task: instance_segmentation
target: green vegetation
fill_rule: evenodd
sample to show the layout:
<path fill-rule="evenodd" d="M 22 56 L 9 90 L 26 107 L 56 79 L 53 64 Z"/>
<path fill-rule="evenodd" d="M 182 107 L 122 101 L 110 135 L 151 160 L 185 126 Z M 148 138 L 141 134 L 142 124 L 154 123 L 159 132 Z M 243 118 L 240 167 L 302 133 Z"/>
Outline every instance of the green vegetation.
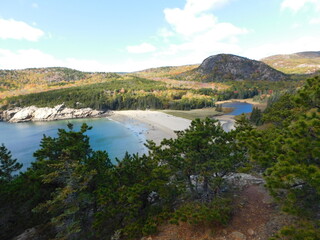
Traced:
<path fill-rule="evenodd" d="M 296 88 L 303 84 L 299 81 L 269 82 L 265 82 L 261 81 L 257 82 L 252 81 L 232 82 L 226 82 L 231 86 L 226 90 L 218 90 L 210 88 L 190 89 L 168 87 L 164 82 L 149 80 L 142 78 L 131 76 L 117 76 L 114 78 L 109 78 L 100 83 L 91 84 L 77 87 L 72 87 L 25 95 L 7 98 L 3 102 L 4 108 L 22 107 L 34 105 L 40 107 L 53 107 L 64 102 L 66 106 L 72 108 L 80 108 L 89 107 L 94 109 L 105 110 L 138 109 L 162 109 L 185 110 L 215 107 L 214 102 L 220 100 L 254 98 L 258 101 L 266 101 L 281 95 L 285 92 L 294 92 Z M 62 81 L 55 84 L 63 85 Z M 190 119 L 194 119 L 192 115 Z"/>
<path fill-rule="evenodd" d="M 264 113 L 262 118 L 265 124 L 264 130 L 253 130 L 249 133 L 244 133 L 243 142 L 249 146 L 249 153 L 254 165 L 257 164 L 264 173 L 268 188 L 277 201 L 282 205 L 284 211 L 298 217 L 298 221 L 295 226 L 284 228 L 279 235 L 279 239 L 318 239 L 319 235 L 320 193 L 320 106 L 320 84 L 319 77 L 315 77 L 307 80 L 305 86 L 293 95 L 283 95 L 280 99 L 269 106 Z"/>
<path fill-rule="evenodd" d="M 7 108 L 14 107 L 34 105 L 40 107 L 51 107 L 63 103 L 67 106 L 73 108 L 79 108 L 90 107 L 95 109 L 110 110 L 133 109 L 144 109 L 148 108 L 159 109 L 175 109 L 184 110 L 207 107 L 213 107 L 214 103 L 211 96 L 203 95 L 194 93 L 181 89 L 170 89 L 166 88 L 164 83 L 136 77 L 128 77 L 113 79 L 100 83 L 83 86 L 32 94 L 10 98 L 6 99 Z"/>
<path fill-rule="evenodd" d="M 22 164 L 17 162 L 17 159 L 12 159 L 12 156 L 10 151 L 2 144 L 0 147 L 0 183 L 3 181 L 7 182 L 13 179 L 13 173 L 16 172 L 22 168 Z"/>
<path fill-rule="evenodd" d="M 31 93 L 42 92 L 54 89 L 58 89 L 75 86 L 81 86 L 89 84 L 104 82 L 110 79 L 116 79 L 120 77 L 120 75 L 113 73 L 95 73 L 83 72 L 67 68 L 55 67 L 51 68 L 36 68 L 20 70 L 0 70 L 0 99 L 7 97 L 13 96 L 24 95 Z"/>
<path fill-rule="evenodd" d="M 237 146 L 234 133 L 225 133 L 217 122 L 208 119 L 192 121 L 190 129 L 179 132 L 176 140 L 164 140 L 160 146 L 156 146 L 154 142 L 148 142 L 150 156 L 127 155 L 116 164 L 112 164 L 106 152 L 91 150 L 89 143 L 89 138 L 84 134 L 91 128 L 84 124 L 79 131 L 74 131 L 72 125 L 68 124 L 69 130 L 60 129 L 56 138 L 44 136 L 41 142 L 39 150 L 34 153 L 36 160 L 28 170 L 0 186 L 2 218 L 2 222 L 6 222 L 1 228 L 1 239 L 8 239 L 29 227 L 36 226 L 45 239 L 94 239 L 109 238 L 115 234 L 120 234 L 122 239 L 132 239 L 142 235 L 154 233 L 158 225 L 165 221 L 170 221 L 176 223 L 187 220 L 195 224 L 207 223 L 215 225 L 226 224 L 230 218 L 231 210 L 226 199 L 220 189 L 225 183 L 223 176 L 236 170 L 243 163 L 242 152 Z M 195 213 L 191 206 L 195 207 L 200 212 Z M 192 178 L 198 174 L 197 180 Z"/>
<path fill-rule="evenodd" d="M 290 93 L 295 92 L 295 90 L 303 85 L 303 81 L 279 81 L 275 82 L 265 81 L 242 81 L 238 82 L 228 82 L 224 83 L 230 86 L 229 89 L 219 92 L 218 98 L 217 100 L 239 99 L 254 98 L 255 100 L 263 102 L 268 100 L 270 96 L 277 95 L 284 91 Z"/>
<path fill-rule="evenodd" d="M 149 156 L 127 155 L 116 164 L 112 164 L 106 152 L 92 150 L 86 132 L 91 129 L 85 123 L 78 132 L 69 124 L 69 130 L 60 129 L 56 138 L 44 136 L 41 142 L 39 150 L 34 153 L 36 160 L 26 172 L 13 177 L 13 173 L 21 167 L 12 159 L 9 151 L 3 145 L 0 150 L 1 155 L 0 176 L 0 197 L 1 222 L 0 239 L 9 239 L 28 228 L 36 226 L 38 233 L 46 239 L 108 239 L 117 236 L 121 239 L 133 239 L 156 232 L 159 225 L 167 222 L 175 224 L 187 222 L 193 225 L 205 224 L 214 227 L 227 224 L 234 209 L 230 208 L 234 189 L 227 184 L 225 177 L 229 174 L 244 170 L 263 175 L 268 189 L 283 211 L 297 217 L 293 225 L 284 227 L 273 239 L 319 239 L 320 221 L 320 81 L 319 76 L 306 81 L 303 87 L 296 91 L 290 90 L 273 94 L 266 110 L 262 112 L 256 108 L 251 115 L 250 121 L 259 127 L 253 127 L 244 115 L 238 118 L 236 130 L 224 132 L 220 124 L 208 118 L 203 120 L 195 119 L 186 131 L 177 131 L 177 139 L 164 139 L 158 147 L 152 140 L 147 143 Z M 36 97 L 42 96 L 37 100 L 45 105 L 59 97 L 69 105 L 74 104 L 75 99 L 85 106 L 96 104 L 97 108 L 108 108 L 110 99 L 121 99 L 113 109 L 137 108 L 141 98 L 141 107 L 192 107 L 192 102 L 203 98 L 212 100 L 214 91 L 203 89 L 192 93 L 181 89 L 169 89 L 162 83 L 134 77 L 123 77 L 119 79 L 93 85 L 89 88 L 79 87 L 66 91 L 60 90 L 38 95 L 9 99 L 9 104 L 16 105 L 36 102 Z"/>

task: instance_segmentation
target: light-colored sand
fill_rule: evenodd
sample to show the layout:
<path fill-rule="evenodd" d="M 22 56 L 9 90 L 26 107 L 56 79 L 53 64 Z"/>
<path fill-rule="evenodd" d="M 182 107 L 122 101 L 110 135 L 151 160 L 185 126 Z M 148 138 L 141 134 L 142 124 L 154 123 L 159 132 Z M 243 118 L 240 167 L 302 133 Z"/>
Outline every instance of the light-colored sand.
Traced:
<path fill-rule="evenodd" d="M 191 120 L 173 116 L 162 112 L 154 111 L 130 110 L 125 111 L 115 111 L 111 112 L 108 118 L 115 121 L 119 122 L 127 126 L 131 126 L 132 129 L 138 128 L 140 132 L 144 135 L 147 140 L 152 140 L 158 145 L 165 138 L 169 139 L 177 137 L 174 131 L 179 131 L 187 129 L 190 126 Z M 215 117 L 215 119 L 219 120 L 222 126 L 225 131 L 229 131 L 234 128 L 234 122 L 235 124 L 234 116 L 230 115 L 223 115 Z"/>
<path fill-rule="evenodd" d="M 214 104 L 220 104 L 232 102 L 243 102 L 251 104 L 255 107 L 260 108 L 258 109 L 264 110 L 266 108 L 267 104 L 268 103 L 261 103 L 253 101 L 253 98 L 248 98 L 250 99 L 233 99 L 221 101 L 218 101 Z"/>
<path fill-rule="evenodd" d="M 165 138 L 169 139 L 177 137 L 174 131 L 179 131 L 184 130 L 188 128 L 191 122 L 190 120 L 169 115 L 162 112 L 153 111 L 131 110 L 126 111 L 116 111 L 112 112 L 108 118 L 112 120 L 117 121 L 126 125 L 138 126 L 147 129 L 143 132 L 147 140 L 153 140 L 157 145 Z"/>

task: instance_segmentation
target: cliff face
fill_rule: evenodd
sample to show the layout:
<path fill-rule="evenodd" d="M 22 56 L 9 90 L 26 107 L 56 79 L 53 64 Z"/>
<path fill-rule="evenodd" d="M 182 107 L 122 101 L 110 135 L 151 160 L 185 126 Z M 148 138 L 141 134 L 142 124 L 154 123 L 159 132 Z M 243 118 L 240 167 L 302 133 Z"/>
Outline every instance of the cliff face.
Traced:
<path fill-rule="evenodd" d="M 244 80 L 257 80 L 278 81 L 285 80 L 289 77 L 285 74 L 272 68 L 265 63 L 234 55 L 228 54 L 219 54 L 217 55 L 211 56 L 205 59 L 199 67 L 193 70 L 188 73 L 184 73 L 187 78 L 191 78 L 200 80 L 208 82 L 213 81 Z"/>
<path fill-rule="evenodd" d="M 76 109 L 66 108 L 63 104 L 55 106 L 54 108 L 38 108 L 34 106 L 31 106 L 23 108 L 17 108 L 6 110 L 0 113 L 0 119 L 4 121 L 13 122 L 18 122 L 39 121 L 47 121 L 67 119 L 81 118 L 94 117 L 98 117 L 102 116 L 106 112 L 91 109 L 91 108 Z"/>

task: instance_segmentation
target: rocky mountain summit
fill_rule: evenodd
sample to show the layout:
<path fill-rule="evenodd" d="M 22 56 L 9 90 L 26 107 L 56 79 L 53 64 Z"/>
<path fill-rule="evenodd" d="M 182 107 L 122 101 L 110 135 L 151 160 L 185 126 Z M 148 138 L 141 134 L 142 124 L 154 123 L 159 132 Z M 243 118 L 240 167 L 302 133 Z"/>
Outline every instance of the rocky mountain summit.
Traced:
<path fill-rule="evenodd" d="M 199 67 L 186 73 L 180 74 L 180 76 L 207 82 L 216 81 L 227 81 L 232 80 L 236 81 L 247 80 L 256 80 L 279 81 L 288 79 L 288 76 L 285 74 L 272 68 L 266 64 L 262 62 L 234 55 L 228 54 L 217 54 L 209 57 L 205 59 Z"/>
<path fill-rule="evenodd" d="M 101 117 L 106 112 L 95 110 L 88 108 L 78 109 L 66 108 L 64 104 L 55 106 L 54 108 L 44 107 L 46 108 L 40 108 L 33 106 L 22 108 L 17 107 L 17 108 L 5 110 L 0 113 L 0 120 L 11 122 L 18 122 L 39 121 L 49 121 L 56 120 L 71 119 L 78 118 L 97 117 Z"/>

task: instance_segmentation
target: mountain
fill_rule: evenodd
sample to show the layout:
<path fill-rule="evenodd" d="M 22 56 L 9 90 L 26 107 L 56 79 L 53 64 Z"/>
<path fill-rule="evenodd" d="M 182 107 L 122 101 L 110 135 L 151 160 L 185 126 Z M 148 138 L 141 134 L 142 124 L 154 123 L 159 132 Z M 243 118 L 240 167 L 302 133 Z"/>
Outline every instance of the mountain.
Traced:
<path fill-rule="evenodd" d="M 272 68 L 266 64 L 262 62 L 253 60 L 247 58 L 229 54 L 217 54 L 209 57 L 204 60 L 201 65 L 197 68 L 184 73 L 177 75 L 178 79 L 184 78 L 187 80 L 195 80 L 207 82 L 212 82 L 218 81 L 218 82 L 231 80 L 235 81 L 244 80 L 258 80 L 279 81 L 288 79 L 287 75 L 279 71 Z"/>
<path fill-rule="evenodd" d="M 263 62 L 278 70 L 288 74 L 311 74 L 320 71 L 320 51 L 310 51 L 308 52 L 300 52 L 292 54 L 275 55 L 261 59 Z"/>
<path fill-rule="evenodd" d="M 110 78 L 116 78 L 121 77 L 115 73 L 97 73 L 83 72 L 76 70 L 67 68 L 57 67 L 52 67 L 50 68 L 34 68 L 19 70 L 0 70 L 0 100 L 6 97 L 16 95 L 22 95 L 35 92 L 40 92 L 55 89 L 81 85 L 105 81 Z"/>

